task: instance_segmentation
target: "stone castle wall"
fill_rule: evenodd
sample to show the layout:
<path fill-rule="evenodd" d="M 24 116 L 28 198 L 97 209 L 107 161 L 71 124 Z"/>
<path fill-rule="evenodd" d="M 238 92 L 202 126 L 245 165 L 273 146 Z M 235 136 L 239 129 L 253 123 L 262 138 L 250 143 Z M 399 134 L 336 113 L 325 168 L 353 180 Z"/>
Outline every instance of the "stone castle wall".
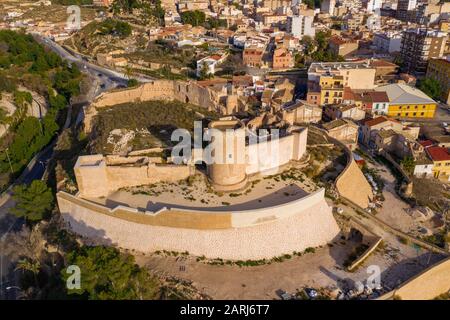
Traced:
<path fill-rule="evenodd" d="M 287 136 L 281 137 L 277 140 L 273 140 L 256 144 L 249 145 L 246 150 L 247 158 L 258 154 L 260 158 L 260 162 L 255 162 L 247 164 L 246 172 L 248 175 L 271 170 L 277 169 L 292 160 L 300 160 L 306 152 L 307 138 L 307 131 L 309 130 L 305 127 L 302 131 L 294 132 Z"/>
<path fill-rule="evenodd" d="M 155 100 L 177 100 L 186 103 L 190 103 L 201 106 L 210 111 L 214 110 L 218 105 L 219 99 L 212 91 L 205 87 L 200 86 L 195 82 L 191 82 L 167 80 L 154 80 L 154 81 L 142 84 L 135 88 L 127 88 L 103 93 L 86 109 L 84 123 L 86 133 L 92 132 L 93 118 L 97 113 L 97 109 L 120 104 L 134 102 L 139 102 Z"/>
<path fill-rule="evenodd" d="M 396 289 L 381 297 L 380 300 L 389 299 L 397 297 L 403 300 L 428 300 L 433 299 L 442 294 L 447 293 L 450 289 L 450 257 L 437 263 L 411 279 Z"/>
<path fill-rule="evenodd" d="M 101 155 L 92 155 L 79 157 L 74 169 L 78 187 L 81 195 L 87 197 L 97 197 L 106 196 L 111 192 L 126 187 L 152 184 L 162 181 L 173 182 L 185 179 L 191 175 L 191 167 L 184 165 L 167 165 L 150 163 L 144 164 L 135 164 L 131 163 L 127 164 L 108 165 L 106 159 Z"/>
<path fill-rule="evenodd" d="M 155 213 L 147 213 L 131 208 L 120 206 L 110 209 L 62 192 L 57 193 L 58 204 L 63 218 L 71 230 L 98 243 L 118 246 L 143 252 L 152 252 L 158 250 L 187 251 L 191 254 L 210 258 L 237 259 L 241 260 L 270 258 L 295 251 L 302 251 L 308 247 L 324 245 L 337 237 L 340 231 L 328 205 L 324 198 L 324 189 L 306 197 L 273 207 L 233 212 L 222 211 L 214 212 L 178 209 L 161 210 Z"/>
<path fill-rule="evenodd" d="M 373 198 L 373 194 L 372 189 L 370 185 L 367 181 L 365 177 L 356 163 L 352 158 L 349 165 L 347 167 L 336 180 L 335 184 L 337 190 L 341 196 L 352 201 L 354 203 L 363 208 L 367 208 L 371 199 Z"/>

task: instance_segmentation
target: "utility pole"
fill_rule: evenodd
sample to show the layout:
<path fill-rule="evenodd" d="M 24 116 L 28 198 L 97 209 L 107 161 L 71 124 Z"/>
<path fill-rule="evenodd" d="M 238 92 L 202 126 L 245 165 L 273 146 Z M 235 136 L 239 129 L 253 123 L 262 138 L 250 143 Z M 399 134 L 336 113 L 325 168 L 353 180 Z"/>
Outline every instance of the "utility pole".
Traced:
<path fill-rule="evenodd" d="M 12 176 L 14 174 L 11 162 L 8 151 L 9 149 L 10 148 L 6 148 L 5 150 L 9 164 Z"/>

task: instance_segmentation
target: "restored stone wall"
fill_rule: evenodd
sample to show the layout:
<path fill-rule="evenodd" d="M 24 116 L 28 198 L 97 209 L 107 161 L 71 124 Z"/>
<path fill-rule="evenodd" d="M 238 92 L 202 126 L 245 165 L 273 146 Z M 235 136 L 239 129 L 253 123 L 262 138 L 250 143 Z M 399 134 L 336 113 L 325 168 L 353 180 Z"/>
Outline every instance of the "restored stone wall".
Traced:
<path fill-rule="evenodd" d="M 152 252 L 158 250 L 186 251 L 194 255 L 204 255 L 209 258 L 240 259 L 257 259 L 268 258 L 295 251 L 302 251 L 308 247 L 324 245 L 337 237 L 340 231 L 324 198 L 324 189 L 303 199 L 297 199 L 289 203 L 269 208 L 236 212 L 207 212 L 187 210 L 167 210 L 150 214 L 130 208 L 119 206 L 113 210 L 61 192 L 57 194 L 58 203 L 62 216 L 68 227 L 77 233 L 99 243 L 114 245 L 143 252 Z"/>
<path fill-rule="evenodd" d="M 450 289 L 450 258 L 444 259 L 446 260 L 441 261 L 427 269 L 418 275 L 412 278 L 398 288 L 379 298 L 382 299 L 393 299 L 394 297 L 398 297 L 403 300 L 428 300 L 433 299 L 441 294 L 448 292 Z"/>
<path fill-rule="evenodd" d="M 81 195 L 85 197 L 97 197 L 106 196 L 111 192 L 119 189 L 125 187 L 144 185 L 160 182 L 160 181 L 173 182 L 185 179 L 191 175 L 191 167 L 184 165 L 166 165 L 151 163 L 143 164 L 123 163 L 115 165 L 109 165 L 102 155 L 91 155 L 89 156 L 81 156 L 79 157 L 74 169 L 78 187 Z"/>
<path fill-rule="evenodd" d="M 260 172 L 265 172 L 277 169 L 292 160 L 300 160 L 306 151 L 307 128 L 303 129 L 303 130 L 294 132 L 289 135 L 276 140 L 272 140 L 251 145 L 248 146 L 246 151 L 248 162 L 246 171 L 248 175 Z M 255 160 L 255 156 L 258 156 L 258 161 Z"/>
<path fill-rule="evenodd" d="M 205 87 L 200 86 L 195 82 L 191 82 L 167 80 L 154 80 L 154 81 L 143 84 L 135 88 L 130 88 L 106 92 L 102 94 L 86 109 L 84 122 L 85 130 L 88 134 L 92 129 L 92 122 L 94 117 L 97 113 L 97 108 L 112 106 L 125 103 L 158 100 L 177 100 L 186 103 L 190 103 L 201 106 L 210 111 L 220 111 L 220 109 L 216 110 L 219 102 L 219 97 L 212 91 Z"/>
<path fill-rule="evenodd" d="M 346 155 L 347 161 L 347 165 L 345 168 L 335 180 L 335 186 L 339 194 L 343 197 L 363 208 L 367 208 L 370 202 L 373 198 L 373 193 L 370 185 L 362 172 L 354 160 L 352 152 L 345 144 L 332 137 L 328 136 L 333 143 L 342 147 Z M 325 130 L 320 129 L 320 131 L 326 133 Z"/>
<path fill-rule="evenodd" d="M 367 208 L 371 199 L 373 198 L 373 194 L 372 189 L 368 182 L 356 163 L 352 158 L 350 163 L 337 179 L 335 183 L 337 190 L 341 196 L 351 201 L 359 206 L 363 208 Z"/>

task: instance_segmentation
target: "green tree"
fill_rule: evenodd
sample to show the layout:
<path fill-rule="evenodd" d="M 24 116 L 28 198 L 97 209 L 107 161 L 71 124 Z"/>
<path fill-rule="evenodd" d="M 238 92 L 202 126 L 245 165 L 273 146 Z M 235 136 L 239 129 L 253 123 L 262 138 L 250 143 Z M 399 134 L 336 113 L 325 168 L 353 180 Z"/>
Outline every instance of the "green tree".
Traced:
<path fill-rule="evenodd" d="M 128 80 L 128 84 L 127 82 L 128 87 L 134 87 L 138 85 L 139 83 L 136 79 L 132 78 Z"/>
<path fill-rule="evenodd" d="M 204 12 L 199 10 L 195 10 L 193 11 L 186 11 L 181 13 L 181 19 L 184 25 L 185 24 L 189 24 L 195 27 L 195 26 L 199 26 L 204 24 L 206 20 L 206 16 Z"/>
<path fill-rule="evenodd" d="M 201 68 L 200 71 L 199 76 L 199 80 L 205 80 L 211 78 L 212 76 L 209 72 L 209 68 L 207 63 L 203 63 Z"/>
<path fill-rule="evenodd" d="M 24 184 L 14 187 L 13 192 L 13 198 L 17 205 L 10 211 L 18 217 L 24 217 L 26 220 L 34 222 L 39 221 L 46 217 L 51 211 L 54 204 L 54 200 L 52 192 L 42 180 L 34 180 L 29 186 Z"/>
<path fill-rule="evenodd" d="M 15 270 L 20 270 L 23 272 L 30 272 L 32 273 L 34 278 L 35 286 L 38 286 L 38 282 L 37 277 L 41 269 L 41 265 L 39 261 L 38 260 L 26 259 L 23 259 L 19 260 L 16 266 Z"/>
<path fill-rule="evenodd" d="M 69 291 L 69 294 L 85 295 L 90 299 L 99 299 L 103 300 L 110 299 L 154 299 L 159 297 L 159 282 L 145 270 L 136 265 L 133 256 L 122 254 L 115 248 L 100 246 L 90 247 L 84 246 L 68 254 L 67 259 L 68 263 L 79 266 L 82 273 L 81 289 L 76 289 Z M 69 276 L 64 269 L 61 276 L 66 281 Z"/>
<path fill-rule="evenodd" d="M 413 157 L 408 156 L 403 158 L 400 163 L 403 168 L 407 173 L 411 175 L 414 171 L 415 166 L 415 162 Z"/>
<path fill-rule="evenodd" d="M 421 81 L 420 80 L 419 89 L 432 98 L 436 100 L 440 98 L 442 90 L 441 85 L 439 81 L 433 78 L 426 78 Z"/>
<path fill-rule="evenodd" d="M 5 124 L 7 123 L 9 119 L 7 111 L 0 106 L 0 124 Z"/>

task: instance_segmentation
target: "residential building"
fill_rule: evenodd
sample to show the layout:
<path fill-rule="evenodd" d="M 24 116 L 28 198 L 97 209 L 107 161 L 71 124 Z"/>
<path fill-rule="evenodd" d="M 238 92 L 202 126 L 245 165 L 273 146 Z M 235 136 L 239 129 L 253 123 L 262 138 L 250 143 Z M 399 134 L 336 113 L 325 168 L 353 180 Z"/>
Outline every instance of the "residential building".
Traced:
<path fill-rule="evenodd" d="M 263 24 L 268 27 L 272 26 L 277 25 L 285 24 L 287 21 L 287 17 L 286 15 L 270 14 L 266 14 L 264 15 L 263 16 Z"/>
<path fill-rule="evenodd" d="M 216 54 L 214 55 L 208 56 L 201 59 L 197 61 L 197 68 L 196 72 L 199 77 L 201 73 L 204 68 L 206 69 L 207 74 L 214 75 L 216 70 L 216 66 L 221 63 L 226 59 L 226 55 L 220 55 Z"/>
<path fill-rule="evenodd" d="M 310 122 L 316 123 L 322 120 L 322 108 L 315 105 L 309 104 L 303 100 L 298 100 L 293 103 L 284 105 L 281 110 L 282 120 L 283 120 L 292 125 L 304 123 L 312 123 Z"/>
<path fill-rule="evenodd" d="M 434 177 L 446 181 L 450 181 L 450 155 L 446 148 L 434 146 L 429 146 L 431 147 L 425 148 L 426 152 L 430 158 L 433 162 L 433 166 L 432 171 Z"/>
<path fill-rule="evenodd" d="M 349 55 L 353 53 L 358 50 L 358 42 L 357 40 L 345 39 L 339 36 L 332 36 L 329 41 L 328 46 L 328 50 L 336 56 L 343 56 Z"/>
<path fill-rule="evenodd" d="M 298 15 L 298 16 L 287 17 L 287 31 L 293 35 L 293 36 L 301 39 L 302 37 L 306 35 L 312 37 L 316 36 L 315 35 L 315 30 L 313 26 L 313 23 L 314 17 L 309 16 Z"/>
<path fill-rule="evenodd" d="M 273 60 L 273 69 L 281 69 L 292 68 L 294 65 L 294 58 L 292 54 L 285 48 L 281 48 L 274 49 Z"/>
<path fill-rule="evenodd" d="M 261 67 L 262 65 L 262 60 L 264 53 L 265 50 L 262 48 L 245 48 L 243 51 L 243 63 L 248 66 L 255 67 Z"/>
<path fill-rule="evenodd" d="M 320 104 L 328 105 L 329 104 L 338 104 L 342 103 L 344 90 L 344 81 L 343 76 L 333 75 L 325 75 L 320 77 L 319 83 L 320 89 Z"/>
<path fill-rule="evenodd" d="M 432 58 L 438 58 L 443 56 L 447 39 L 447 33 L 438 31 L 416 28 L 418 29 L 411 29 L 404 31 L 401 45 L 400 56 L 402 63 L 402 68 L 404 72 L 412 73 L 418 75 L 425 74 L 427 67 L 428 60 Z"/>
<path fill-rule="evenodd" d="M 323 0 L 321 3 L 320 13 L 328 14 L 331 16 L 333 16 L 336 3 L 336 0 Z"/>
<path fill-rule="evenodd" d="M 332 105 L 324 107 L 324 113 L 328 119 L 333 120 L 345 118 L 351 119 L 357 121 L 363 120 L 366 116 L 366 112 L 355 104 L 340 104 L 338 105 Z"/>
<path fill-rule="evenodd" d="M 397 5 L 397 10 L 396 15 L 397 19 L 404 21 L 408 20 L 408 15 L 416 8 L 417 4 L 417 0 L 398 0 Z"/>
<path fill-rule="evenodd" d="M 358 140 L 358 125 L 352 121 L 348 119 L 338 119 L 327 123 L 323 124 L 323 126 L 329 136 L 338 140 L 345 144 L 350 150 L 354 150 L 356 148 Z"/>
<path fill-rule="evenodd" d="M 441 95 L 440 100 L 450 105 L 450 56 L 446 56 L 448 57 L 444 59 L 439 58 L 435 59 L 430 59 L 427 70 L 426 77 L 432 78 L 440 82 L 441 88 Z"/>
<path fill-rule="evenodd" d="M 386 32 L 374 33 L 373 40 L 373 44 L 375 47 L 377 51 L 387 53 L 399 52 L 401 48 L 401 44 L 402 34 L 401 32 L 389 31 Z"/>
<path fill-rule="evenodd" d="M 411 141 L 415 141 L 419 135 L 420 127 L 410 126 L 404 126 L 398 121 L 394 119 L 389 118 L 385 116 L 380 116 L 375 118 L 366 120 L 363 123 L 360 128 L 359 135 L 359 141 L 364 145 L 368 147 L 373 149 L 377 148 L 376 142 L 376 138 L 377 134 L 381 129 L 386 131 L 392 129 L 393 131 L 406 137 Z"/>
<path fill-rule="evenodd" d="M 261 5 L 261 7 L 266 8 L 268 8 L 271 12 L 275 11 L 279 8 L 290 7 L 292 6 L 292 0 L 262 0 Z"/>
<path fill-rule="evenodd" d="M 369 92 L 364 92 L 360 94 L 362 103 L 362 108 L 367 112 L 372 113 L 376 115 L 388 115 L 389 101 L 388 94 L 387 96 L 386 92 L 380 91 L 367 91 Z"/>
<path fill-rule="evenodd" d="M 413 175 L 419 178 L 426 178 L 433 177 L 433 161 L 427 157 L 423 156 L 415 160 L 415 165 L 413 173 Z"/>
<path fill-rule="evenodd" d="M 375 85 L 376 68 L 371 65 L 369 60 L 365 61 L 357 62 L 315 62 L 311 64 L 308 70 L 308 81 L 318 83 L 322 75 L 334 75 L 343 77 L 343 86 L 353 89 L 373 89 Z"/>
<path fill-rule="evenodd" d="M 373 12 L 379 9 L 381 9 L 382 5 L 382 0 L 367 0 L 364 4 L 364 6 L 367 12 Z"/>
<path fill-rule="evenodd" d="M 437 103 L 420 90 L 405 84 L 390 84 L 375 88 L 374 91 L 386 92 L 389 99 L 388 116 L 399 118 L 433 118 L 437 107 Z"/>

